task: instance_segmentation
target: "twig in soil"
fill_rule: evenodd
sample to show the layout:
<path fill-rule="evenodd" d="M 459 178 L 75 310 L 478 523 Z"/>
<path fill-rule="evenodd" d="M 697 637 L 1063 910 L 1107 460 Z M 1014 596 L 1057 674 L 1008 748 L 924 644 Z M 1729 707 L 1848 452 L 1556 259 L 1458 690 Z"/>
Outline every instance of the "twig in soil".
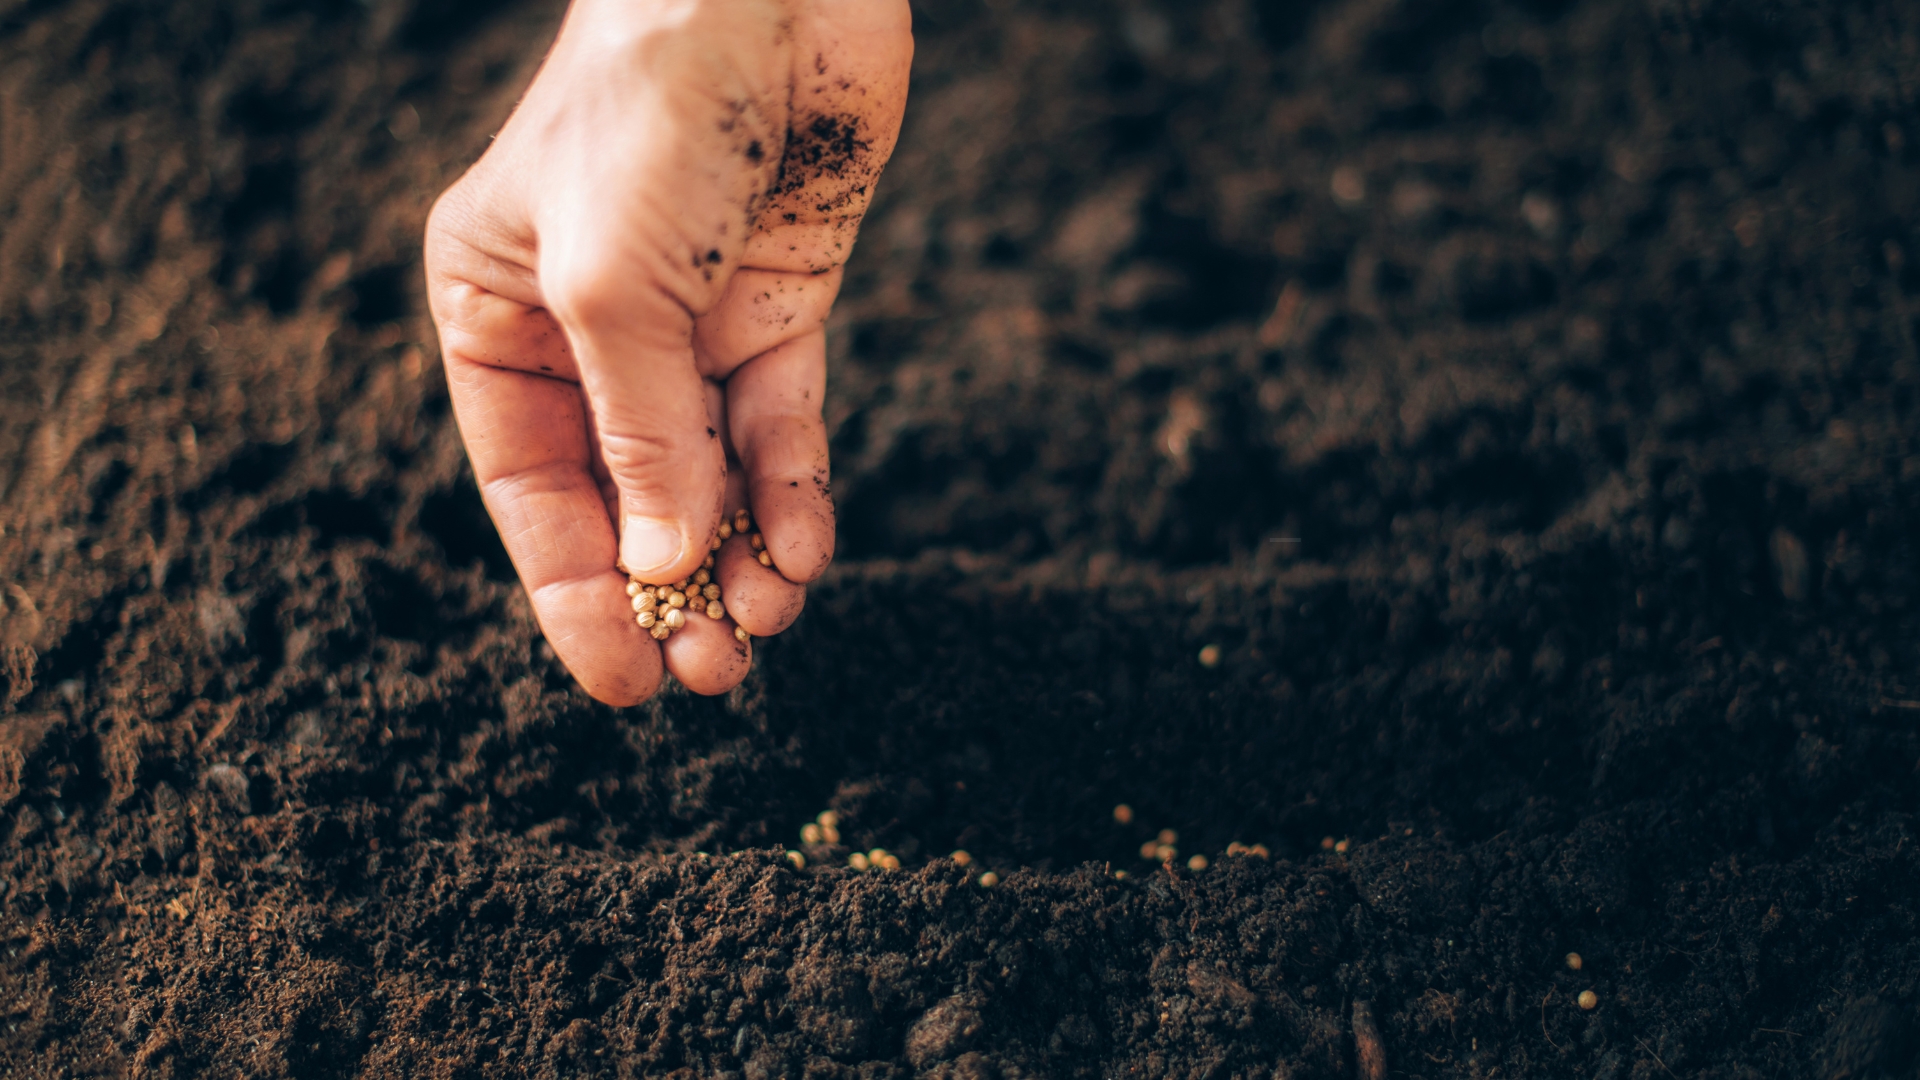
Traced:
<path fill-rule="evenodd" d="M 1553 988 L 1550 988 L 1541 1003 L 1541 1024 L 1543 1035 L 1551 1046 L 1558 1052 L 1564 1052 L 1560 1046 L 1552 1039 L 1547 1027 L 1546 1016 L 1546 1008 L 1554 992 Z"/>
<path fill-rule="evenodd" d="M 595 917 L 597 919 L 603 917 L 617 896 L 617 892 L 610 892 L 608 896 L 603 901 L 596 912 Z"/>
<path fill-rule="evenodd" d="M 1359 1080 L 1386 1080 L 1387 1070 L 1383 1045 L 1368 1002 L 1355 999 L 1352 1009 L 1352 1027 L 1355 1040 Z"/>
<path fill-rule="evenodd" d="M 1667 1074 L 1677 1080 L 1677 1076 L 1673 1072 L 1659 1056 L 1647 1043 L 1644 1039 L 1636 1036 L 1636 1040 L 1639 1044 Z"/>

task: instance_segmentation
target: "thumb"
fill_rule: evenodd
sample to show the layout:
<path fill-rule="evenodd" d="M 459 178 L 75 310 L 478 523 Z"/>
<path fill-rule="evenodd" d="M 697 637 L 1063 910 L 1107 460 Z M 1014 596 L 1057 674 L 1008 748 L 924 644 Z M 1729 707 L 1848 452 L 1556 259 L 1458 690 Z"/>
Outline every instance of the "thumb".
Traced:
<path fill-rule="evenodd" d="M 710 413 L 706 383 L 696 371 L 691 342 L 693 316 L 661 289 L 634 288 L 632 273 L 598 272 L 583 280 L 570 274 L 558 290 L 549 289 L 549 302 L 575 353 L 604 479 L 613 489 L 610 506 L 618 538 L 618 560 L 621 570 L 650 583 L 670 583 L 692 575 L 704 560 L 722 509 L 726 471 L 723 445 Z"/>

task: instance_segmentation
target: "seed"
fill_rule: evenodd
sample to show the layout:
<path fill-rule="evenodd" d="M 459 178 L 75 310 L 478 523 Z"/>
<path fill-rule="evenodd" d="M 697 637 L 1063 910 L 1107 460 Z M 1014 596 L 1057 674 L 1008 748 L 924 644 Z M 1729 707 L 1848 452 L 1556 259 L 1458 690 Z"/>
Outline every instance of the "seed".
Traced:
<path fill-rule="evenodd" d="M 1114 871 L 1114 877 L 1118 880 L 1127 880 L 1130 876 L 1128 871 L 1122 870 Z"/>
<path fill-rule="evenodd" d="M 640 594 L 642 587 L 638 581 L 633 580 L 629 580 L 626 586 L 626 594 L 630 597 L 636 597 Z"/>
<path fill-rule="evenodd" d="M 1335 846 L 1336 840 L 1331 836 L 1325 836 L 1320 843 L 1320 847 L 1324 850 L 1332 850 Z"/>
<path fill-rule="evenodd" d="M 733 529 L 730 521 L 723 520 L 720 524 L 717 531 L 717 535 L 723 540 L 730 538 L 733 534 Z"/>
<path fill-rule="evenodd" d="M 715 600 L 707 603 L 704 610 L 708 618 L 717 622 L 725 616 L 725 609 L 719 601 Z"/>
<path fill-rule="evenodd" d="M 639 626 L 643 629 L 648 629 L 654 626 L 658 620 L 657 614 L 651 610 L 646 610 L 637 614 L 636 620 Z"/>
<path fill-rule="evenodd" d="M 674 609 L 682 608 L 686 605 L 687 599 L 685 593 L 679 591 L 675 591 L 667 595 L 667 603 Z"/>
<path fill-rule="evenodd" d="M 1334 846 L 1335 853 L 1344 854 L 1350 849 L 1351 841 L 1347 839 L 1341 839 Z"/>
<path fill-rule="evenodd" d="M 671 629 L 665 622 L 659 622 L 654 625 L 649 632 L 655 640 L 664 641 L 671 633 Z"/>
<path fill-rule="evenodd" d="M 1577 971 L 1582 969 L 1583 965 L 1583 959 L 1579 953 L 1575 952 L 1569 952 L 1565 958 L 1565 964 L 1569 969 Z"/>
<path fill-rule="evenodd" d="M 822 832 L 820 826 L 815 823 L 808 823 L 802 826 L 800 834 L 803 844 L 816 845 L 822 841 Z"/>
<path fill-rule="evenodd" d="M 715 567 L 715 559 L 714 555 L 710 554 L 703 560 L 702 569 L 712 571 Z"/>
<path fill-rule="evenodd" d="M 711 537 L 709 543 L 710 551 L 717 551 L 720 549 L 722 542 L 718 536 Z"/>
<path fill-rule="evenodd" d="M 796 870 L 804 869 L 806 865 L 806 859 L 803 853 L 796 850 L 788 850 L 785 854 L 786 859 L 791 866 Z"/>
<path fill-rule="evenodd" d="M 981 886 L 989 888 L 993 887 L 999 883 L 1000 879 L 999 875 L 992 871 L 988 871 L 980 875 L 978 881 Z"/>
<path fill-rule="evenodd" d="M 832 810 L 826 810 L 817 815 L 816 820 L 824 829 L 833 829 L 837 827 L 840 819 L 838 813 Z"/>
<path fill-rule="evenodd" d="M 1196 872 L 1203 871 L 1209 866 L 1209 860 L 1202 854 L 1195 854 L 1188 860 L 1187 865 L 1190 870 Z"/>
<path fill-rule="evenodd" d="M 704 586 L 711 581 L 711 574 L 705 569 L 701 569 L 694 574 L 693 584 L 700 586 Z"/>
<path fill-rule="evenodd" d="M 1583 990 L 1576 999 L 1579 1006 L 1584 1010 L 1592 1010 L 1598 1006 L 1598 996 L 1591 990 Z"/>
<path fill-rule="evenodd" d="M 684 611 L 676 607 L 668 611 L 661 622 L 672 630 L 677 630 L 685 627 L 686 616 Z"/>
<path fill-rule="evenodd" d="M 1154 840 L 1148 840 L 1142 844 L 1139 850 L 1141 857 L 1147 859 L 1152 859 L 1156 857 L 1159 846 Z"/>
<path fill-rule="evenodd" d="M 1177 843 L 1178 837 L 1178 833 L 1172 829 L 1161 829 L 1157 835 L 1157 843 L 1161 845 L 1171 845 Z"/>
<path fill-rule="evenodd" d="M 654 596 L 642 595 L 633 597 L 631 603 L 633 609 L 636 613 L 652 609 L 657 606 L 657 600 Z"/>
<path fill-rule="evenodd" d="M 679 591 L 684 592 L 690 583 L 690 579 L 684 578 L 672 586 L 672 591 Z"/>
<path fill-rule="evenodd" d="M 962 867 L 968 866 L 973 861 L 971 854 L 964 850 L 955 850 L 950 856 L 951 861 Z"/>
<path fill-rule="evenodd" d="M 901 863 L 897 856 L 887 855 L 880 863 L 881 868 L 887 870 L 897 870 L 901 868 Z"/>
<path fill-rule="evenodd" d="M 828 844 L 839 844 L 842 835 L 836 827 L 823 825 L 822 830 L 823 836 Z"/>
<path fill-rule="evenodd" d="M 739 642 L 746 643 L 750 640 L 750 636 L 746 630 L 742 627 L 736 626 L 734 630 L 734 635 Z"/>
<path fill-rule="evenodd" d="M 773 564 L 769 554 L 765 550 L 758 552 L 757 561 L 764 567 L 772 567 Z"/>
<path fill-rule="evenodd" d="M 1256 843 L 1249 848 L 1249 854 L 1259 857 L 1264 859 L 1270 857 L 1270 851 L 1265 845 Z"/>
<path fill-rule="evenodd" d="M 756 532 L 750 536 L 749 541 L 751 548 L 757 551 L 764 550 L 765 544 L 762 534 Z"/>
<path fill-rule="evenodd" d="M 1236 841 L 1230 843 L 1226 849 L 1226 854 L 1230 856 L 1245 855 L 1249 850 L 1248 846 L 1242 843 Z"/>
<path fill-rule="evenodd" d="M 848 863 L 849 867 L 856 871 L 865 871 L 869 869 L 870 863 L 867 855 L 859 852 L 854 852 L 849 856 Z"/>
<path fill-rule="evenodd" d="M 751 527 L 751 517 L 746 509 L 736 510 L 733 517 L 732 524 L 733 531 L 739 533 L 747 533 Z"/>
<path fill-rule="evenodd" d="M 1177 856 L 1177 849 L 1171 845 L 1159 845 L 1156 849 L 1154 855 L 1155 859 L 1163 863 L 1172 862 Z"/>
<path fill-rule="evenodd" d="M 1221 659 L 1221 648 L 1215 644 L 1205 645 L 1199 652 L 1198 659 L 1202 666 L 1210 669 L 1218 666 Z"/>
<path fill-rule="evenodd" d="M 721 597 L 721 591 L 718 583 L 708 583 L 701 591 L 702 595 L 709 600 L 719 600 Z"/>
<path fill-rule="evenodd" d="M 885 849 L 876 847 L 868 852 L 868 858 L 870 865 L 878 867 L 882 865 L 889 856 L 889 854 Z"/>
<path fill-rule="evenodd" d="M 1112 816 L 1115 822 L 1123 825 L 1131 823 L 1133 819 L 1133 810 L 1127 803 L 1117 804 L 1113 809 Z"/>

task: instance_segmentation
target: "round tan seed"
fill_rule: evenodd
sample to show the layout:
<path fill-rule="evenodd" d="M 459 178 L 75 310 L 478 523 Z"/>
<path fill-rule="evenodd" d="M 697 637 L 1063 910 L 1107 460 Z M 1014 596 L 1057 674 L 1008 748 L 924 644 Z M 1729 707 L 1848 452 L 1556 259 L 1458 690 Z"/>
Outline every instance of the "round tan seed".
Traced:
<path fill-rule="evenodd" d="M 822 830 L 823 836 L 827 844 L 839 844 L 842 835 L 836 827 L 823 825 Z"/>
<path fill-rule="evenodd" d="M 751 517 L 746 509 L 736 510 L 732 520 L 733 531 L 739 533 L 747 533 L 751 527 Z"/>
<path fill-rule="evenodd" d="M 702 569 L 712 571 L 715 567 L 715 556 L 710 554 L 703 560 Z"/>
<path fill-rule="evenodd" d="M 722 544 L 722 540 L 717 536 L 710 538 L 709 547 L 711 551 L 718 551 Z"/>
<path fill-rule="evenodd" d="M 721 597 L 721 591 L 718 583 L 708 583 L 702 590 L 702 595 L 711 600 L 719 600 Z"/>
<path fill-rule="evenodd" d="M 1348 852 L 1351 846 L 1351 841 L 1348 839 L 1340 839 L 1334 846 L 1335 853 L 1344 854 Z"/>
<path fill-rule="evenodd" d="M 1159 846 L 1154 840 L 1148 840 L 1141 845 L 1139 852 L 1142 858 L 1147 859 L 1155 859 Z"/>
<path fill-rule="evenodd" d="M 667 595 L 667 602 L 671 607 L 676 609 L 685 607 L 687 601 L 687 597 L 685 593 L 677 590 Z"/>
<path fill-rule="evenodd" d="M 1158 845 L 1153 856 L 1158 862 L 1167 863 L 1173 861 L 1177 856 L 1177 848 L 1171 845 Z"/>
<path fill-rule="evenodd" d="M 878 866 L 883 863 L 890 854 L 883 848 L 876 847 L 868 852 L 868 858 L 871 865 Z"/>
<path fill-rule="evenodd" d="M 1112 811 L 1112 817 L 1115 822 L 1123 825 L 1131 823 L 1133 819 L 1133 811 L 1130 805 L 1123 803 L 1115 806 Z"/>
<path fill-rule="evenodd" d="M 703 568 L 695 573 L 692 583 L 697 586 L 704 586 L 712 580 L 709 571 Z"/>
<path fill-rule="evenodd" d="M 718 527 L 717 534 L 723 541 L 729 538 L 733 535 L 733 529 L 730 521 L 723 520 Z"/>
<path fill-rule="evenodd" d="M 1599 1001 L 1597 995 L 1591 990 L 1583 990 L 1576 999 L 1579 1007 L 1585 1010 L 1591 1010 L 1597 1007 Z"/>
<path fill-rule="evenodd" d="M 1230 842 L 1226 849 L 1226 854 L 1230 856 L 1237 856 L 1247 854 L 1249 850 L 1248 846 L 1235 840 L 1235 842 Z"/>
<path fill-rule="evenodd" d="M 1204 871 L 1208 867 L 1209 861 L 1205 855 L 1201 854 L 1195 854 L 1188 859 L 1187 863 L 1188 869 L 1195 872 Z"/>
<path fill-rule="evenodd" d="M 750 536 L 749 541 L 751 548 L 757 551 L 765 549 L 765 542 L 762 534 L 756 532 Z"/>
<path fill-rule="evenodd" d="M 636 617 L 636 621 L 641 628 L 646 629 L 653 627 L 658 620 L 657 614 L 652 610 L 646 610 L 639 613 Z"/>
<path fill-rule="evenodd" d="M 840 818 L 836 810 L 826 810 L 817 815 L 816 820 L 823 828 L 830 829 L 837 828 Z"/>
<path fill-rule="evenodd" d="M 869 869 L 870 863 L 868 856 L 864 853 L 854 852 L 849 856 L 848 863 L 849 867 L 856 871 L 865 871 Z"/>
<path fill-rule="evenodd" d="M 901 862 L 898 857 L 890 854 L 879 864 L 881 868 L 887 870 L 897 870 L 901 868 Z"/>
<path fill-rule="evenodd" d="M 686 615 L 684 611 L 678 608 L 673 608 L 666 613 L 662 622 L 672 630 L 677 630 L 685 627 Z"/>
<path fill-rule="evenodd" d="M 1331 836 L 1324 836 L 1320 843 L 1320 847 L 1324 850 L 1332 850 L 1335 846 L 1336 840 Z"/>
<path fill-rule="evenodd" d="M 713 601 L 709 601 L 705 606 L 704 612 L 708 618 L 717 621 L 721 620 L 725 615 L 725 610 L 723 605 L 718 600 Z"/>
<path fill-rule="evenodd" d="M 1205 645 L 1199 652 L 1198 659 L 1202 666 L 1210 669 L 1218 666 L 1222 655 L 1220 647 L 1214 644 Z"/>
<path fill-rule="evenodd" d="M 640 594 L 642 587 L 639 581 L 629 580 L 626 586 L 626 594 L 630 597 L 636 597 Z"/>
<path fill-rule="evenodd" d="M 821 827 L 815 823 L 809 823 L 801 827 L 801 838 L 803 843 L 809 845 L 818 845 L 823 839 Z"/>
<path fill-rule="evenodd" d="M 951 853 L 950 858 L 955 864 L 964 867 L 969 865 L 973 860 L 969 852 L 962 849 Z"/>
<path fill-rule="evenodd" d="M 1160 845 L 1172 845 L 1177 843 L 1178 839 L 1178 832 L 1169 828 L 1160 830 L 1157 835 L 1157 843 Z"/>
<path fill-rule="evenodd" d="M 634 596 L 631 601 L 632 610 L 637 614 L 651 609 L 655 606 L 655 602 L 652 597 L 638 596 Z"/>
<path fill-rule="evenodd" d="M 744 644 L 750 640 L 750 636 L 746 630 L 742 627 L 736 626 L 734 630 L 734 635 L 736 640 Z"/>
<path fill-rule="evenodd" d="M 764 567 L 771 567 L 773 564 L 769 554 L 765 550 L 758 552 L 757 561 Z"/>
<path fill-rule="evenodd" d="M 1265 859 L 1270 857 L 1270 851 L 1265 845 L 1256 843 L 1250 847 L 1248 853 L 1251 855 Z"/>
<path fill-rule="evenodd" d="M 980 875 L 978 881 L 981 886 L 989 888 L 996 886 L 999 882 L 1000 878 L 998 874 L 992 871 L 988 871 Z"/>
<path fill-rule="evenodd" d="M 1565 964 L 1569 969 L 1577 971 L 1582 969 L 1583 965 L 1583 959 L 1579 953 L 1575 952 L 1569 952 L 1565 958 Z"/>
<path fill-rule="evenodd" d="M 806 858 L 802 852 L 795 850 L 788 850 L 785 854 L 787 862 L 796 870 L 804 869 L 806 865 Z"/>
<path fill-rule="evenodd" d="M 663 622 L 657 622 L 650 630 L 651 636 L 656 640 L 664 640 L 671 635 L 671 629 Z"/>

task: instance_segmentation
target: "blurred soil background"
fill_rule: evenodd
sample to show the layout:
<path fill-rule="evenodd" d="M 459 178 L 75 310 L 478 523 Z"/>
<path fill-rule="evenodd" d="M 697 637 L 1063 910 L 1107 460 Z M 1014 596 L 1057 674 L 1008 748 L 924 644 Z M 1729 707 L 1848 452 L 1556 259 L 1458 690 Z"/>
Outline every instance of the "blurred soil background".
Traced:
<path fill-rule="evenodd" d="M 1893 0 L 926 1 L 909 120 L 836 314 L 829 412 L 842 517 L 841 559 L 738 692 L 610 711 L 587 700 L 545 649 L 466 472 L 423 306 L 417 243 L 431 198 L 485 148 L 552 36 L 556 3 L 0 0 L 0 1076 L 23 1077 L 1335 1078 L 1356 1075 L 1355 1004 L 1372 1016 L 1390 1077 L 1912 1077 L 1920 1067 L 1920 356 L 1920 10 Z M 825 808 L 844 834 L 795 873 L 780 855 Z M 850 851 L 890 849 L 903 869 L 854 874 Z M 1179 833 L 1168 869 L 1139 852 L 1163 828 Z"/>

